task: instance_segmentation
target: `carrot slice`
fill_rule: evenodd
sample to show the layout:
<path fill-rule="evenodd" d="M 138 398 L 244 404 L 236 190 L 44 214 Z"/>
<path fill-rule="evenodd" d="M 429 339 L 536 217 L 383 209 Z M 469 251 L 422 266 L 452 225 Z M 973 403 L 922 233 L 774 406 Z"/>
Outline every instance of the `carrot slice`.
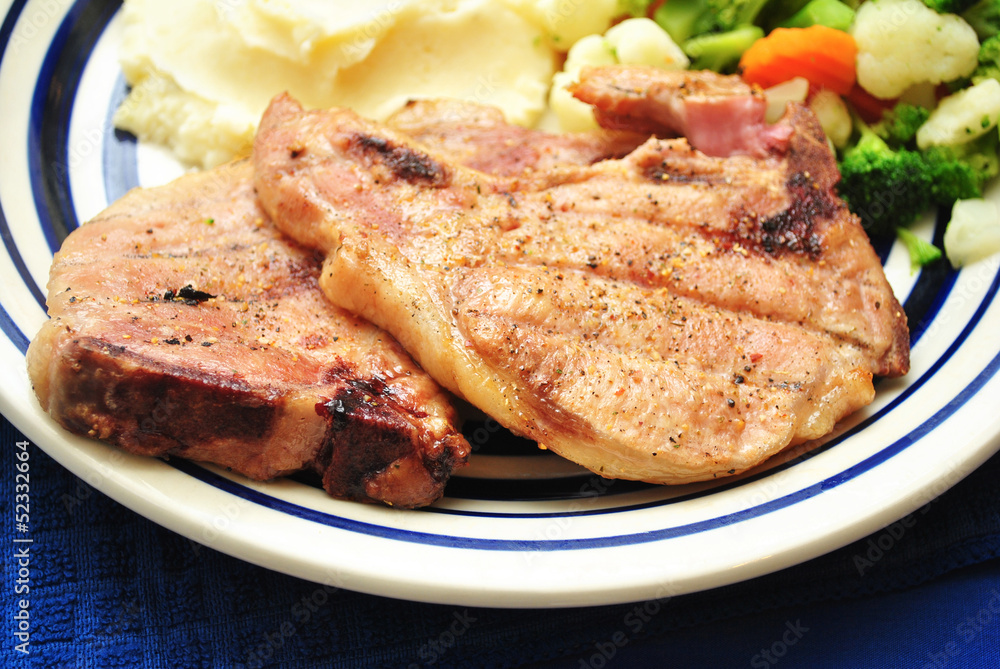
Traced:
<path fill-rule="evenodd" d="M 766 88 L 796 77 L 802 77 L 808 80 L 813 87 L 829 89 L 841 95 L 847 95 L 855 84 L 857 47 L 852 36 L 846 32 L 820 25 L 814 25 L 806 28 L 778 28 L 753 44 L 743 55 L 740 62 L 740 71 L 745 81 Z"/>

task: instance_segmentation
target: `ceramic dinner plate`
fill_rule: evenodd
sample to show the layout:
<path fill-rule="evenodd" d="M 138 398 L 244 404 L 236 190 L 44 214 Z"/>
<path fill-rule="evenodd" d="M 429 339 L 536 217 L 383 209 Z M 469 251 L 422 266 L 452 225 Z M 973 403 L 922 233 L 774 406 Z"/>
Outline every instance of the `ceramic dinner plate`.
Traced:
<path fill-rule="evenodd" d="M 44 320 L 45 283 L 52 255 L 66 234 L 134 185 L 157 185 L 183 171 L 168 156 L 114 131 L 108 119 L 126 91 L 117 62 L 119 3 L 109 0 L 0 0 L 0 241 L 0 375 L 0 409 L 32 442 L 89 484 L 146 517 L 197 542 L 266 567 L 328 585 L 399 598 L 462 605 L 537 607 L 602 604 L 656 599 L 728 584 L 793 565 L 847 544 L 922 507 L 974 469 L 1000 447 L 1000 314 L 998 257 L 955 271 L 941 265 L 915 274 L 902 247 L 879 248 L 890 280 L 909 316 L 913 342 L 911 372 L 903 379 L 879 382 L 875 403 L 848 419 L 825 441 L 791 449 L 754 472 L 716 483 L 667 487 L 601 479 L 507 434 L 491 421 L 471 423 L 466 432 L 474 448 L 471 466 L 451 481 L 444 498 L 427 510 L 404 511 L 332 500 L 306 479 L 256 483 L 214 468 L 181 461 L 137 457 L 63 431 L 38 408 L 23 363 L 27 345 Z M 940 241 L 945 221 L 930 217 L 917 227 L 918 234 Z M 1000 189 L 988 195 L 1000 202 Z"/>

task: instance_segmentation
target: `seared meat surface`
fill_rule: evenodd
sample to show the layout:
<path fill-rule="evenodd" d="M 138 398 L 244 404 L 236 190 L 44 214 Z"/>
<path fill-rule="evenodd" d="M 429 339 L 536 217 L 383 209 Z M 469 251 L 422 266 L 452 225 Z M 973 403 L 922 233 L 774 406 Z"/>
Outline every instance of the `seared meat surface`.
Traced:
<path fill-rule="evenodd" d="M 318 288 L 320 258 L 279 233 L 259 207 L 253 189 L 249 162 L 184 177 L 162 188 L 134 190 L 66 239 L 51 268 L 48 301 L 50 318 L 32 342 L 27 355 L 29 373 L 41 406 L 70 431 L 104 440 L 137 454 L 178 456 L 215 463 L 255 479 L 268 479 L 305 470 L 320 474 L 325 490 L 335 497 L 413 507 L 429 504 L 441 495 L 450 473 L 466 461 L 470 447 L 454 426 L 455 415 L 446 394 L 413 361 L 389 334 L 327 302 Z"/>
<path fill-rule="evenodd" d="M 746 470 L 791 444 L 825 435 L 840 419 L 872 401 L 872 374 L 903 375 L 908 367 L 908 338 L 904 316 L 858 221 L 835 195 L 836 165 L 815 118 L 804 108 L 792 108 L 779 127 L 762 129 L 767 151 L 730 151 L 716 158 L 693 149 L 685 139 L 650 139 L 624 159 L 555 167 L 503 178 L 468 169 L 400 133 L 342 110 L 306 112 L 288 97 L 278 97 L 265 115 L 255 147 L 255 181 L 263 206 L 289 235 L 328 254 L 320 284 L 331 301 L 391 331 L 434 378 L 514 431 L 606 476 L 670 483 L 701 480 Z"/>
<path fill-rule="evenodd" d="M 387 124 L 394 129 L 448 157 L 452 161 L 480 171 L 499 175 L 514 176 L 530 171 L 545 170 L 572 165 L 588 165 L 605 159 L 624 157 L 647 139 L 648 133 L 611 130 L 579 133 L 556 134 L 539 131 L 507 123 L 498 108 L 468 102 L 442 99 L 412 101 L 388 119 Z"/>

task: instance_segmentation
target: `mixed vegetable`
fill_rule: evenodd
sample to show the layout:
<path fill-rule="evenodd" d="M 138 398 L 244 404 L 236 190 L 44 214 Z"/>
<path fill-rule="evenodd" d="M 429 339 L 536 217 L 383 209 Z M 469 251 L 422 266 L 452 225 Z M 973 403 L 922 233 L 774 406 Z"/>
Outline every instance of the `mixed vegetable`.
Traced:
<path fill-rule="evenodd" d="M 657 24 L 670 37 L 655 49 L 669 57 L 665 67 L 687 67 L 739 74 L 747 81 L 765 88 L 781 110 L 790 98 L 809 104 L 817 114 L 837 152 L 842 178 L 838 191 L 874 238 L 897 235 L 907 245 L 915 265 L 940 259 L 942 252 L 907 229 L 932 207 L 955 208 L 944 243 L 948 258 L 956 267 L 1000 249 L 1000 216 L 994 203 L 981 200 L 984 186 L 1000 172 L 1000 0 L 627 0 L 627 9 L 639 21 Z M 589 49 L 604 49 L 604 62 L 626 62 L 607 38 L 596 36 Z M 577 69 L 590 59 L 584 48 L 569 52 L 568 64 Z M 561 76 L 572 79 L 570 68 Z"/>

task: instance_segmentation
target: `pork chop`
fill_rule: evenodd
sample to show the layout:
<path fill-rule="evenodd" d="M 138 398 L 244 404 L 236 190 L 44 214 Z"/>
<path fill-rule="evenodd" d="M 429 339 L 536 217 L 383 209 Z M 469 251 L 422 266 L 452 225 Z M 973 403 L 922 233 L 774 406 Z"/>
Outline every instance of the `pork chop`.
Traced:
<path fill-rule="evenodd" d="M 744 471 L 792 444 L 826 435 L 838 420 L 872 401 L 872 374 L 900 375 L 908 368 L 908 339 L 904 315 L 859 222 L 835 195 L 836 165 L 816 119 L 804 107 L 792 107 L 779 128 L 761 128 L 772 141 L 765 154 L 714 157 L 692 149 L 685 139 L 650 139 L 624 159 L 534 172 L 530 178 L 492 176 L 466 168 L 388 128 L 360 118 L 348 110 L 307 111 L 283 95 L 265 113 L 254 149 L 255 181 L 262 204 L 284 231 L 327 254 L 320 286 L 333 302 L 390 330 L 434 378 L 512 430 L 604 476 L 679 484 Z"/>
<path fill-rule="evenodd" d="M 327 492 L 335 497 L 416 508 L 438 499 L 451 472 L 466 461 L 470 447 L 454 426 L 455 415 L 447 396 L 384 331 L 330 304 L 318 289 L 319 257 L 280 234 L 257 205 L 249 162 L 183 177 L 165 187 L 134 190 L 66 238 L 52 265 L 47 302 L 50 316 L 26 352 L 29 373 L 40 404 L 65 428 L 143 455 L 174 455 L 217 464 L 259 481 L 306 470 L 318 473 Z"/>

